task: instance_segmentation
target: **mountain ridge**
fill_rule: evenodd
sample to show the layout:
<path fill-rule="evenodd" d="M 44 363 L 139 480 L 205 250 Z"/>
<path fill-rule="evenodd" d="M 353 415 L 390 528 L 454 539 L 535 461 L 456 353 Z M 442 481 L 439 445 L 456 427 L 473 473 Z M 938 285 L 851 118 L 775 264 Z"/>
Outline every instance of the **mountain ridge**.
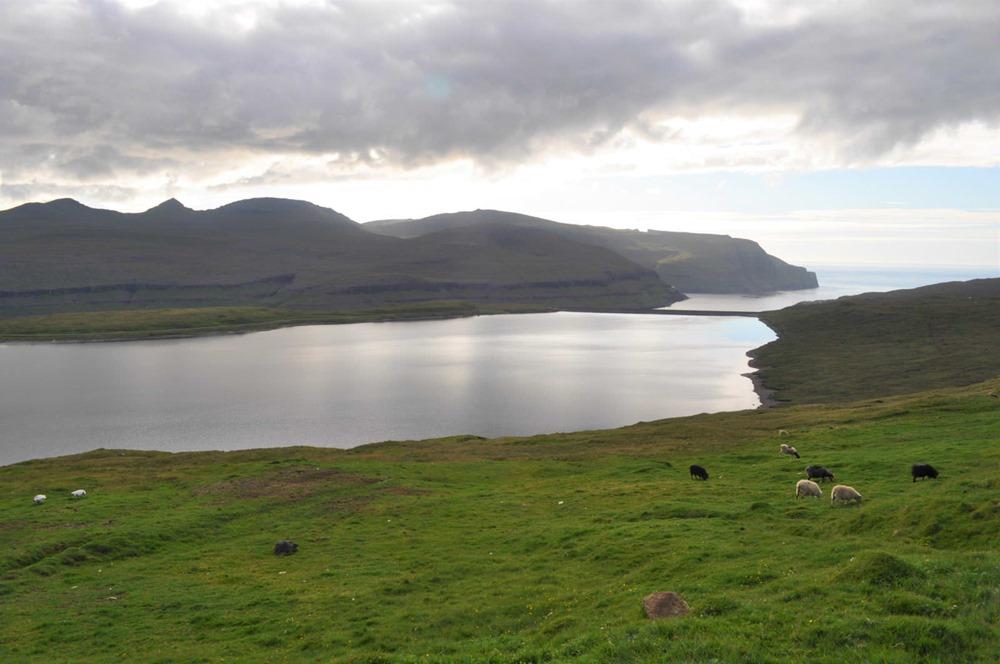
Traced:
<path fill-rule="evenodd" d="M 661 282 L 653 272 L 605 249 L 560 238 L 539 229 L 498 229 L 474 234 L 459 228 L 428 238 L 408 240 L 373 233 L 340 212 L 304 201 L 272 198 L 239 200 L 210 210 L 191 210 L 172 198 L 143 212 L 127 213 L 91 208 L 70 199 L 23 205 L 0 213 L 0 315 L 128 308 L 252 305 L 341 310 L 457 299 L 483 303 L 513 303 L 554 308 L 654 308 L 683 299 L 683 295 Z"/>
<path fill-rule="evenodd" d="M 366 222 L 364 226 L 375 232 L 402 238 L 410 238 L 445 229 L 487 223 L 501 223 L 518 226 L 541 227 L 561 235 L 607 248 L 642 266 L 655 271 L 663 281 L 684 292 L 757 294 L 776 291 L 814 288 L 819 285 L 815 274 L 803 268 L 789 264 L 765 252 L 755 241 L 726 235 L 654 230 L 643 231 L 588 225 L 574 225 L 518 213 L 487 209 L 478 209 L 473 211 L 445 213 L 414 219 L 389 219 Z"/>

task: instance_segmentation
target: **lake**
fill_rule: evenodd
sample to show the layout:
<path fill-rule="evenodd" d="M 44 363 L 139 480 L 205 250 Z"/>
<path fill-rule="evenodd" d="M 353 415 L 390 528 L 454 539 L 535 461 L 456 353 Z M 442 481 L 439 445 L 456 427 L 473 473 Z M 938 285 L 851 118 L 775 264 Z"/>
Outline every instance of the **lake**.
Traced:
<path fill-rule="evenodd" d="M 754 318 L 568 313 L 488 316 L 450 320 L 296 327 L 256 333 L 175 340 L 77 344 L 0 344 L 0 465 L 38 457 L 77 453 L 100 447 L 178 451 L 264 447 L 302 444 L 343 447 L 389 439 L 415 439 L 456 434 L 498 436 L 612 427 L 679 415 L 757 407 L 759 403 L 747 378 L 747 351 L 774 338 L 773 332 Z"/>
<path fill-rule="evenodd" d="M 612 427 L 667 417 L 756 407 L 759 402 L 747 377 L 747 351 L 775 338 L 768 328 L 754 318 L 560 313 L 492 316 L 436 321 L 297 327 L 258 333 L 177 340 L 79 344 L 0 344 L 0 466 L 32 458 L 82 452 L 100 447 L 178 451 L 298 445 L 348 447 L 368 442 L 465 434 L 500 436 Z M 993 268 L 876 270 L 854 267 L 817 268 L 821 288 L 752 297 L 696 294 L 675 308 L 754 311 L 778 308 L 801 301 L 995 275 Z"/>

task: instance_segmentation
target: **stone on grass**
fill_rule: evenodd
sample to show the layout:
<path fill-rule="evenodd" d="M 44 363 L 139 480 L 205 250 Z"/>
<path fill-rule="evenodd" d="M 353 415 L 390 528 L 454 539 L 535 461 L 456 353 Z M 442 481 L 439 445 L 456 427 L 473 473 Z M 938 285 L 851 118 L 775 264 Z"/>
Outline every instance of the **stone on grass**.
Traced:
<path fill-rule="evenodd" d="M 299 546 L 295 542 L 288 540 L 279 540 L 274 547 L 274 555 L 291 555 L 297 552 Z"/>
<path fill-rule="evenodd" d="M 668 591 L 655 592 L 645 597 L 643 601 L 644 610 L 646 615 L 649 619 L 655 619 L 671 617 L 678 617 L 688 614 L 690 610 L 688 605 L 678 594 Z"/>

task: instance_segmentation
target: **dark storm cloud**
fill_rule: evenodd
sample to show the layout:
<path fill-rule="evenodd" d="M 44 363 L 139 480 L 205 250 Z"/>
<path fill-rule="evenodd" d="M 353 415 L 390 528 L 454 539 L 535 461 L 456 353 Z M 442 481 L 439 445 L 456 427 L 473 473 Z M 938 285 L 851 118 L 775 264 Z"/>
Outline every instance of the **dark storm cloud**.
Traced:
<path fill-rule="evenodd" d="M 648 137 L 666 139 L 656 119 L 671 115 L 792 113 L 800 119 L 799 134 L 836 141 L 841 160 L 863 159 L 920 139 L 932 130 L 975 120 L 995 123 L 1000 115 L 1000 6 L 995 3 L 836 3 L 786 22 L 757 21 L 723 0 L 588 2 L 522 2 L 380 3 L 335 1 L 322 5 L 277 4 L 258 7 L 255 28 L 236 29 L 237 8 L 195 18 L 170 2 L 132 11 L 107 1 L 0 3 L 0 169 L 8 182 L 39 169 L 83 180 L 182 168 L 254 154 L 340 154 L 343 159 L 414 165 L 465 155 L 485 164 L 521 160 L 548 149 L 591 150 L 628 129 Z"/>

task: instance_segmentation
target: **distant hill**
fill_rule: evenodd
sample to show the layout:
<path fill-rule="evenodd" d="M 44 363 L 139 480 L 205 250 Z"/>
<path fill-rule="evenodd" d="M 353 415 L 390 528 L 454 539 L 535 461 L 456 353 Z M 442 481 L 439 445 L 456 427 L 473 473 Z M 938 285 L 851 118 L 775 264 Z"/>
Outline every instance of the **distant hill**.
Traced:
<path fill-rule="evenodd" d="M 375 232 L 399 238 L 412 238 L 449 229 L 472 227 L 485 224 L 501 224 L 511 227 L 543 229 L 564 238 L 606 248 L 642 266 L 655 271 L 662 280 L 683 292 L 720 293 L 757 293 L 812 288 L 818 285 L 816 275 L 801 267 L 791 265 L 765 252 L 756 242 L 722 235 L 660 231 L 621 230 L 603 227 L 567 224 L 515 213 L 492 210 L 471 211 L 436 215 L 420 219 L 383 220 L 366 223 L 364 227 Z"/>
<path fill-rule="evenodd" d="M 475 229 L 455 228 L 409 240 L 376 234 L 338 212 L 302 201 L 263 198 L 240 201 L 211 210 L 195 211 L 172 199 L 142 213 L 130 214 L 91 208 L 69 199 L 27 204 L 0 213 L 0 315 L 124 308 L 183 307 L 247 305 L 335 310 L 445 300 L 536 305 L 557 308 L 653 308 L 683 299 L 682 295 L 662 282 L 655 273 L 607 249 L 532 228 L 514 228 L 500 224 L 485 224 Z"/>
<path fill-rule="evenodd" d="M 829 301 L 809 302 L 762 314 L 760 319 L 777 332 L 779 339 L 753 351 L 752 363 L 766 388 L 774 391 L 779 400 L 797 403 L 839 402 L 969 384 L 1000 376 L 1000 278 L 936 284 L 920 288 L 844 297 Z"/>

